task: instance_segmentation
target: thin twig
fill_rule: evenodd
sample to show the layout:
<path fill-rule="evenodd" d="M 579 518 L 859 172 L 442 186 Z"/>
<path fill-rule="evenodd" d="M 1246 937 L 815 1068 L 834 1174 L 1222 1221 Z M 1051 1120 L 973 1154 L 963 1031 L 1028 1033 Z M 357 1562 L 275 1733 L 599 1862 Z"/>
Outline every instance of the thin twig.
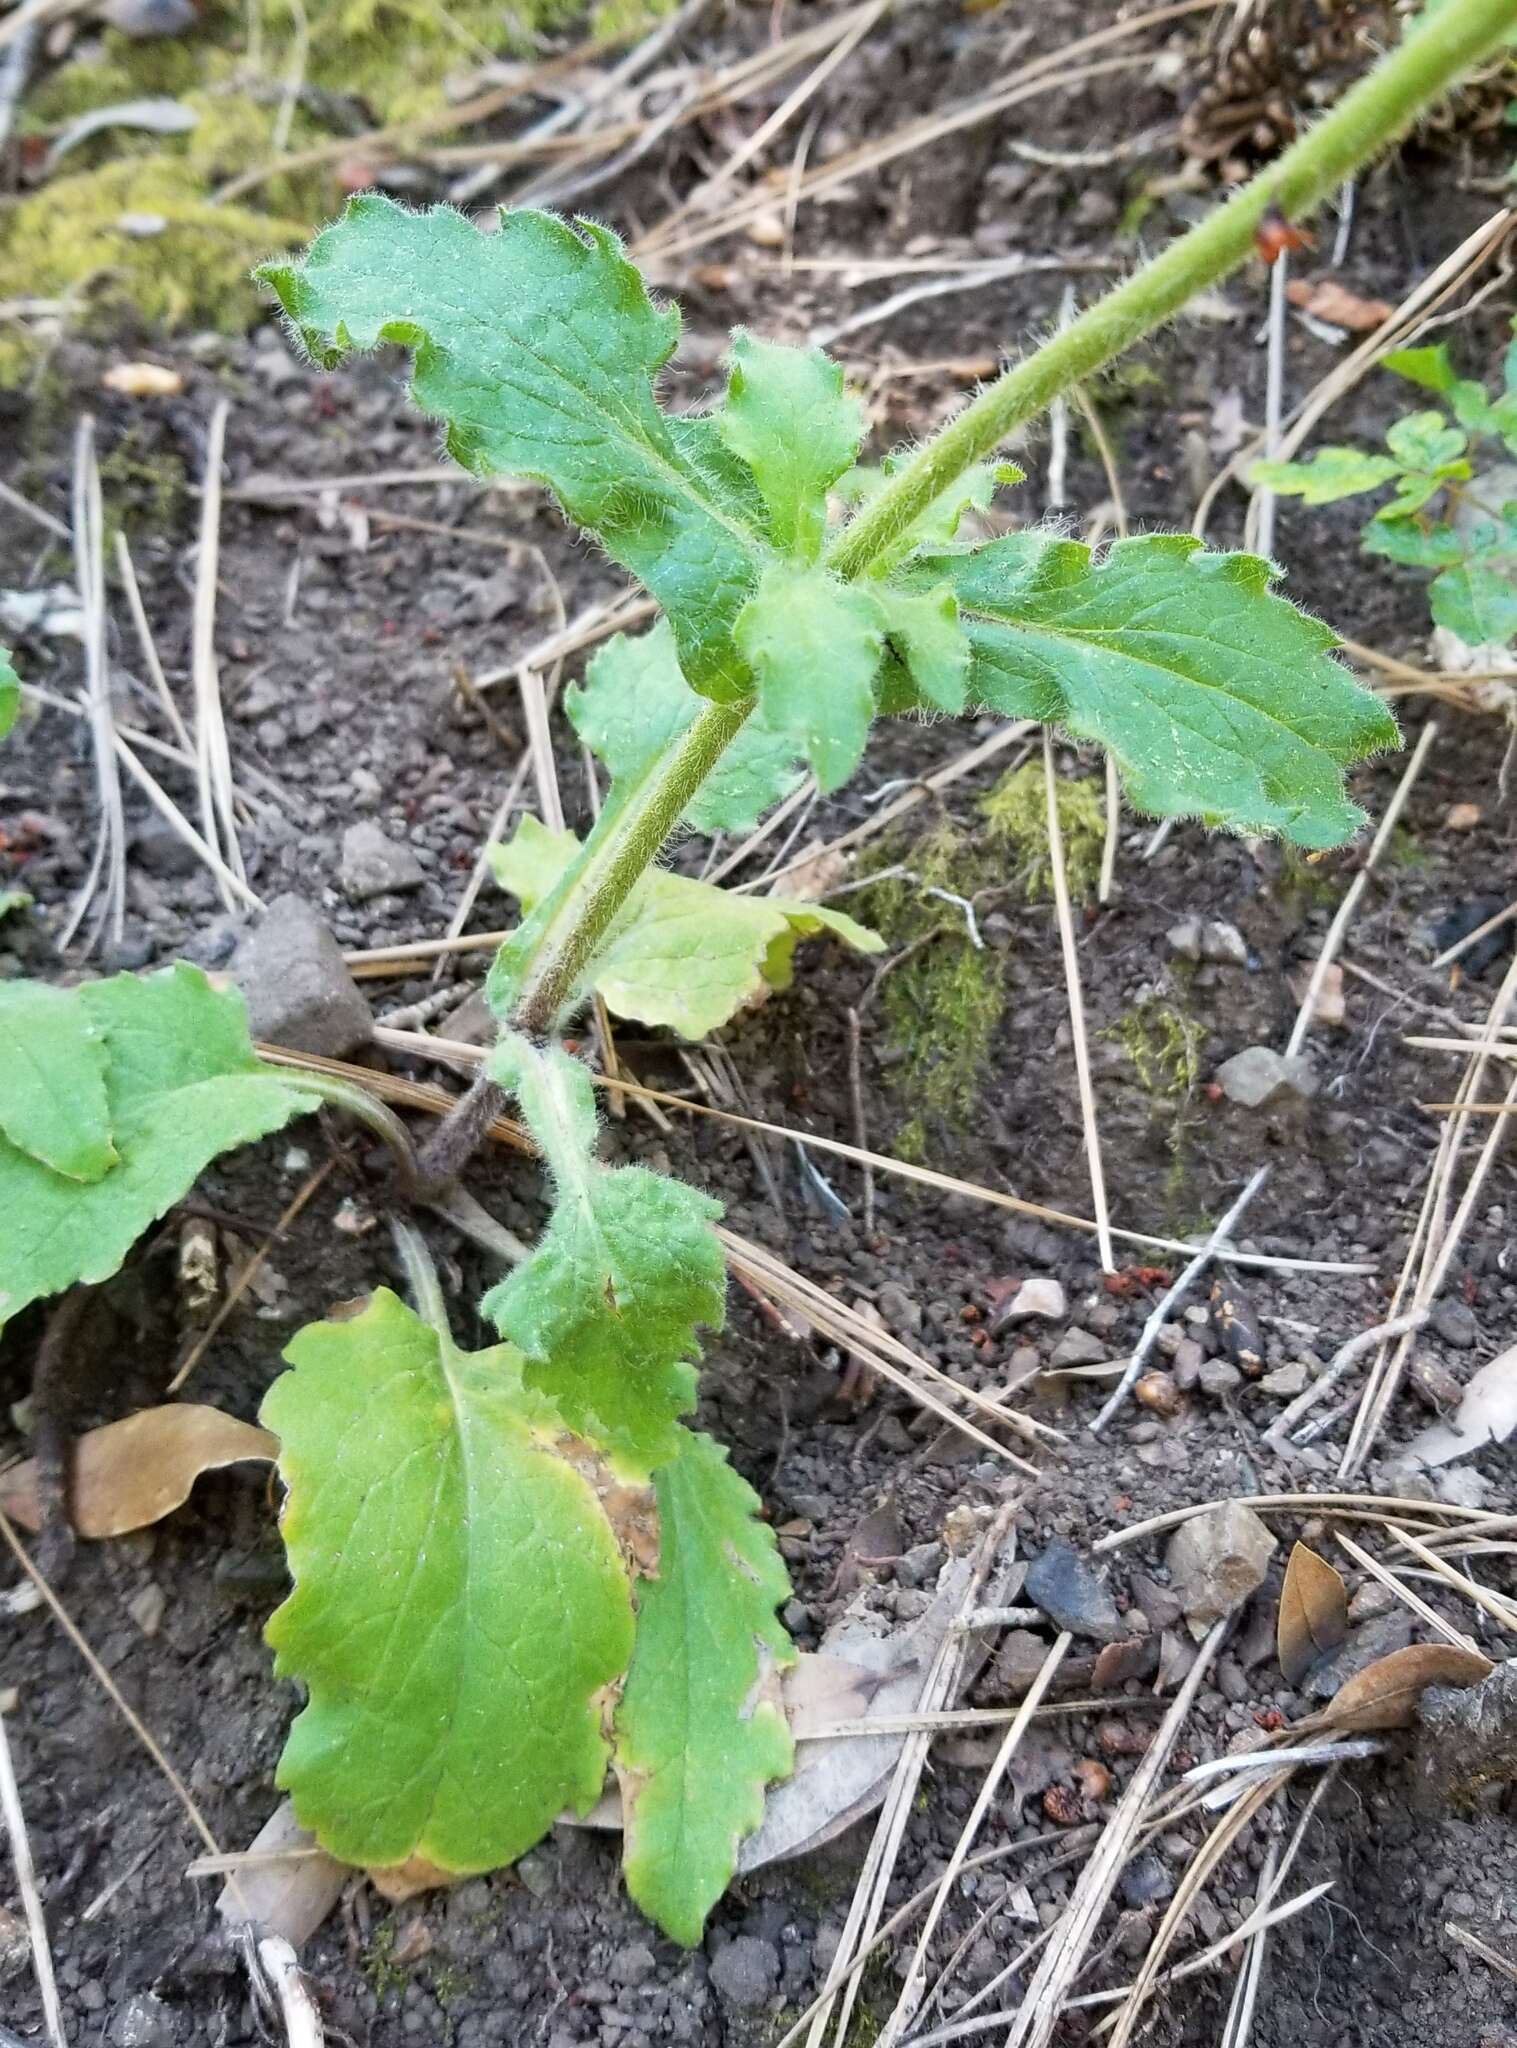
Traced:
<path fill-rule="evenodd" d="M 1043 759 L 1046 795 L 1051 877 L 1060 937 L 1077 1080 L 1099 1255 L 1104 1272 L 1116 1271 L 1091 1073 L 1078 956 L 1065 862 L 1051 730 L 1045 725 L 1043 733 Z"/>
<path fill-rule="evenodd" d="M 1268 1177 L 1268 1166 L 1259 1168 L 1198 1251 L 1150 1312 L 1120 1381 L 1091 1424 L 1091 1433 L 1098 1436 L 1126 1399 L 1171 1312 L 1213 1260 L 1226 1247 L 1229 1235 Z"/>
<path fill-rule="evenodd" d="M 195 705 L 195 741 L 202 838 L 218 851 L 231 871 L 245 882 L 246 874 L 238 837 L 232 788 L 232 773 L 215 647 L 216 602 L 219 558 L 222 466 L 229 401 L 223 398 L 214 406 L 208 430 L 196 566 L 192 642 L 192 671 Z M 225 908 L 237 909 L 235 894 L 217 875 Z"/>
<path fill-rule="evenodd" d="M 46 1922 L 32 1860 L 29 1839 L 15 1775 L 4 1711 L 0 1711 L 0 1808 L 11 1843 L 12 1858 L 28 1931 L 32 1960 L 47 2031 L 54 2048 L 67 2048 Z"/>
<path fill-rule="evenodd" d="M 1347 1340 L 1338 1350 L 1320 1376 L 1292 1400 L 1265 1432 L 1261 1442 L 1269 1448 L 1279 1448 L 1285 1444 L 1298 1421 L 1342 1381 L 1351 1365 L 1369 1349 L 1422 1327 L 1428 1319 L 1428 1310 L 1420 1309 L 1378 1325 Z"/>
<path fill-rule="evenodd" d="M 1286 1049 L 1286 1058 L 1298 1056 L 1313 1022 L 1317 1003 L 1330 965 L 1336 956 L 1370 878 L 1388 844 L 1428 754 L 1439 732 L 1435 721 L 1427 721 L 1382 818 L 1363 866 L 1354 878 L 1334 916 L 1314 965 Z"/>
<path fill-rule="evenodd" d="M 103 512 L 93 419 L 87 415 L 80 418 L 75 437 L 73 488 L 73 544 L 84 636 L 85 701 L 91 725 L 99 818 L 96 848 L 88 874 L 60 936 L 60 948 L 66 948 L 81 925 L 102 872 L 106 879 L 101 915 L 88 942 L 91 947 L 102 929 L 108 931 L 113 942 L 119 943 L 124 929 L 126 832 L 116 750 L 108 652 L 103 549 Z"/>

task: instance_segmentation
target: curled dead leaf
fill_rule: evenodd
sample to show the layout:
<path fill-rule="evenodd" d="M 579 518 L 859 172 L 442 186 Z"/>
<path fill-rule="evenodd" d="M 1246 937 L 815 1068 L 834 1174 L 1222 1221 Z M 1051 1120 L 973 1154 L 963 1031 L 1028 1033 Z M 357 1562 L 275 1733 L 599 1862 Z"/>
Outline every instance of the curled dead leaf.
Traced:
<path fill-rule="evenodd" d="M 1277 1627 L 1277 1652 L 1282 1673 L 1290 1685 L 1299 1684 L 1318 1657 L 1336 1648 L 1343 1641 L 1347 1624 L 1347 1595 L 1343 1580 L 1335 1569 L 1305 1544 L 1297 1542 L 1292 1549 L 1282 1590 Z"/>
<path fill-rule="evenodd" d="M 1432 1685 L 1464 1687 L 1483 1681 L 1495 1667 L 1479 1652 L 1463 1650 L 1449 1643 L 1412 1645 L 1382 1657 L 1351 1678 L 1322 1713 L 1299 1725 L 1345 1732 L 1366 1732 L 1409 1727 L 1423 1692 Z"/>
<path fill-rule="evenodd" d="M 463 1874 L 445 1871 L 421 1856 L 415 1856 L 399 1864 L 371 1869 L 367 1873 L 372 1883 L 381 1896 L 393 1903 L 401 1903 L 422 1893 L 439 1888 L 450 1887 L 465 1881 Z"/>
<path fill-rule="evenodd" d="M 78 1535 L 93 1539 L 116 1537 L 159 1521 L 187 1501 L 195 1482 L 202 1473 L 244 1461 L 273 1462 L 279 1446 L 273 1434 L 207 1405 L 170 1402 L 87 1432 L 76 1440 L 71 1489 L 72 1518 Z M 0 1507 L 24 1527 L 35 1532 L 41 1525 L 35 1460 L 26 1460 L 0 1474 Z"/>
<path fill-rule="evenodd" d="M 1380 327 L 1396 310 L 1386 301 L 1365 298 L 1330 279 L 1296 280 L 1287 286 L 1287 296 L 1292 304 L 1315 317 L 1354 332 L 1369 332 Z"/>

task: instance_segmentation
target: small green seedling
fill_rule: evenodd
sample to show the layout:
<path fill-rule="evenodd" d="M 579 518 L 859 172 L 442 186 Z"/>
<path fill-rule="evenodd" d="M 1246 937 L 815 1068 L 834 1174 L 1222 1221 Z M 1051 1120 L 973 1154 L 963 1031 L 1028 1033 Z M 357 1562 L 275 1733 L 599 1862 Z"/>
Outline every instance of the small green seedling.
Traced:
<path fill-rule="evenodd" d="M 690 1427 L 702 1344 L 725 1317 L 725 1257 L 715 1201 L 659 1173 L 600 1160 L 593 1076 L 565 1039 L 592 996 L 621 1016 L 699 1038 L 790 977 L 798 942 L 822 934 L 867 954 L 880 941 L 854 920 L 804 902 L 734 895 L 659 868 L 679 830 L 744 830 L 810 775 L 824 792 L 848 779 L 878 718 L 981 712 L 1047 721 L 1109 750 L 1137 807 L 1327 848 L 1359 826 L 1343 770 L 1399 738 L 1387 710 L 1332 659 L 1333 634 L 1278 595 L 1266 562 L 1152 534 L 1102 553 L 1033 526 L 975 546 L 960 523 L 1016 473 L 989 467 L 1004 440 L 1247 258 L 1268 210 L 1309 211 L 1514 26 L 1517 0 L 1452 0 L 1259 179 L 1007 373 L 913 454 L 861 470 L 864 410 L 824 354 L 735 333 L 722 397 L 696 414 L 667 411 L 656 388 L 680 331 L 605 227 L 519 210 L 485 234 L 458 213 L 363 196 L 296 261 L 262 273 L 318 363 L 393 342 L 414 356 L 413 394 L 471 473 L 532 478 L 658 602 L 658 624 L 603 649 L 566 705 L 612 779 L 585 841 L 528 823 L 492 859 L 523 914 L 488 976 L 500 1031 L 483 1079 L 445 1123 L 395 1205 L 461 1171 L 500 1106 L 513 1099 L 541 1155 L 554 1206 L 537 1245 L 478 1304 L 497 1341 L 462 1348 L 420 1238 L 395 1218 L 413 1303 L 380 1288 L 360 1316 L 302 1330 L 262 1410 L 278 1437 L 293 1591 L 268 1625 L 279 1671 L 307 1689 L 277 1773 L 304 1825 L 353 1864 L 477 1872 L 518 1857 L 568 1808 L 584 1813 L 615 1774 L 631 1896 L 677 1941 L 695 1943 L 793 1751 L 777 1692 L 793 1651 L 777 1618 L 788 1579 L 756 1498 L 712 1441 Z M 0 1029 L 26 1056 L 0 1063 L 0 1313 L 107 1272 L 218 1151 L 275 1129 L 326 1092 L 255 1060 L 236 999 L 185 968 L 59 992 L 13 986 Z"/>
<path fill-rule="evenodd" d="M 1383 366 L 1437 397 L 1443 409 L 1427 408 L 1401 417 L 1386 431 L 1385 454 L 1342 445 L 1321 448 L 1306 462 L 1262 462 L 1252 466 L 1250 481 L 1316 506 L 1389 488 L 1393 494 L 1364 524 L 1361 541 L 1367 552 L 1435 573 L 1428 591 L 1432 620 L 1468 644 L 1506 646 L 1517 637 L 1517 478 L 1505 462 L 1510 496 L 1501 488 L 1500 452 L 1517 456 L 1517 345 L 1515 340 L 1505 354 L 1502 390 L 1494 396 L 1476 381 L 1459 377 L 1444 344 L 1393 351 L 1382 359 Z"/>

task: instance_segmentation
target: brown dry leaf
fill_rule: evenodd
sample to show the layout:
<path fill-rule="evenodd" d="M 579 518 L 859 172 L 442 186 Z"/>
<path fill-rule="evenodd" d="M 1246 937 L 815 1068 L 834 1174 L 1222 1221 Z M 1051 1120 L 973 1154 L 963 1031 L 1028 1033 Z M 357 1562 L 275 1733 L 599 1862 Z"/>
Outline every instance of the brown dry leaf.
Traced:
<path fill-rule="evenodd" d="M 106 371 L 101 380 L 103 388 L 117 395 L 135 398 L 176 396 L 183 391 L 183 378 L 179 372 L 165 366 L 145 361 L 130 361 L 116 364 Z"/>
<path fill-rule="evenodd" d="M 1319 1656 L 1336 1648 L 1344 1639 L 1347 1623 L 1347 1596 L 1344 1581 L 1335 1568 L 1299 1540 L 1292 1549 L 1282 1590 L 1277 1627 L 1277 1653 L 1282 1673 L 1289 1684 L 1297 1686 Z"/>
<path fill-rule="evenodd" d="M 184 1503 L 201 1473 L 245 1461 L 273 1462 L 278 1453 L 278 1441 L 271 1433 L 207 1405 L 171 1402 L 84 1433 L 75 1444 L 71 1501 L 75 1529 L 80 1536 L 97 1540 L 118 1536 L 157 1522 Z M 0 1507 L 24 1527 L 35 1532 L 41 1525 L 34 1460 L 27 1460 L 0 1474 Z"/>
<path fill-rule="evenodd" d="M 1364 298 L 1331 279 L 1298 280 L 1288 285 L 1287 296 L 1292 304 L 1320 319 L 1353 332 L 1368 332 L 1378 328 L 1395 310 L 1387 301 Z"/>
<path fill-rule="evenodd" d="M 1346 1683 L 1326 1709 L 1298 1727 L 1329 1728 L 1336 1732 L 1363 1732 L 1403 1728 L 1411 1724 L 1422 1694 L 1431 1685 L 1465 1687 L 1487 1678 L 1495 1667 L 1486 1657 L 1447 1643 L 1412 1645 L 1376 1660 Z"/>
<path fill-rule="evenodd" d="M 434 1889 L 451 1887 L 466 1881 L 464 1875 L 443 1870 L 423 1857 L 416 1856 L 396 1865 L 374 1868 L 366 1872 L 371 1882 L 382 1897 L 393 1903 L 402 1903 L 420 1894 Z"/>
<path fill-rule="evenodd" d="M 1512 1346 L 1481 1368 L 1465 1386 L 1456 1413 L 1447 1421 L 1434 1424 L 1414 1438 L 1397 1457 L 1397 1464 L 1420 1469 L 1434 1468 L 1507 1439 L 1517 1428 L 1517 1346 Z"/>

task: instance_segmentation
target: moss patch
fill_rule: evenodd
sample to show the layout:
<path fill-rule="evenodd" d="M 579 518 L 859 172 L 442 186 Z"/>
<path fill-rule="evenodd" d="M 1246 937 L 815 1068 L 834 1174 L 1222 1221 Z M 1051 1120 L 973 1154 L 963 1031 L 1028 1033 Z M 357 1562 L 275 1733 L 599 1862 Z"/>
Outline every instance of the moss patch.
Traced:
<path fill-rule="evenodd" d="M 986 947 L 973 945 L 963 908 L 933 890 L 964 898 L 1001 879 L 1001 863 L 985 844 L 946 820 L 916 842 L 891 841 L 876 858 L 886 878 L 867 892 L 863 914 L 883 933 L 892 952 L 907 954 L 882 982 L 881 1001 L 890 1042 L 901 1056 L 891 1079 L 900 1096 L 914 1105 L 915 1113 L 894 1140 L 901 1157 L 921 1158 L 934 1122 L 962 1128 L 974 1109 L 985 1065 L 1005 1006 L 1004 980 L 998 955 Z M 909 872 L 891 876 L 889 870 L 903 867 Z"/>
<path fill-rule="evenodd" d="M 1032 762 L 1005 775 L 978 804 L 992 844 L 1013 854 L 1026 865 L 1022 878 L 1029 901 L 1053 893 L 1045 776 L 1041 762 Z M 1078 904 L 1094 897 L 1098 885 L 1105 835 L 1104 790 L 1096 779 L 1059 780 L 1056 786 L 1056 800 L 1065 857 L 1066 876 L 1072 900 Z"/>
<path fill-rule="evenodd" d="M 110 29 L 40 82 L 27 99 L 24 125 L 34 135 L 51 136 L 81 114 L 142 98 L 173 97 L 201 116 L 188 133 L 166 137 L 125 128 L 106 129 L 79 146 L 48 182 L 0 210 L 0 300 L 61 299 L 71 324 L 109 335 L 126 307 L 153 329 L 243 331 L 265 303 L 247 279 L 254 262 L 303 240 L 339 207 L 342 196 L 332 164 L 284 172 L 252 189 L 245 202 L 218 206 L 213 195 L 232 176 L 304 149 L 446 109 L 449 84 L 490 58 L 531 54 L 543 32 L 582 23 L 590 33 L 630 33 L 670 0 L 619 0 L 595 12 L 575 0 L 305 0 L 310 42 L 299 64 L 291 0 L 258 0 L 235 8 L 210 2 L 199 30 L 185 37 L 136 42 Z M 25 326 L 0 329 L 0 387 L 19 382 L 33 358 Z M 280 152 L 274 144 L 288 82 L 298 71 L 302 87 Z M 158 234 L 132 234 L 132 217 L 162 221 Z"/>

